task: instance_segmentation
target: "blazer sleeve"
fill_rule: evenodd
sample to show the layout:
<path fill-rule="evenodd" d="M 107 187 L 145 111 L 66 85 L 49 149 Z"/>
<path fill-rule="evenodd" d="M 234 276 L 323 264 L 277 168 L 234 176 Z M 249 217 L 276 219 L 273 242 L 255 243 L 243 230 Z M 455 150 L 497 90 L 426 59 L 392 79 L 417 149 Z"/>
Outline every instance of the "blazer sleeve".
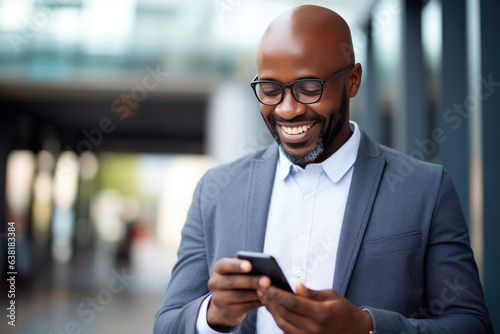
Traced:
<path fill-rule="evenodd" d="M 182 241 L 178 253 L 178 260 L 173 269 L 171 278 L 161 307 L 156 315 L 153 333 L 156 334 L 196 333 L 196 323 L 198 311 L 202 302 L 209 292 L 207 286 L 207 282 L 209 278 L 209 269 L 208 269 L 202 216 L 201 203 L 203 184 L 203 177 L 198 184 L 194 193 L 192 203 L 188 213 L 187 219 L 182 231 Z"/>
<path fill-rule="evenodd" d="M 376 308 L 366 307 L 373 316 L 375 334 L 389 333 L 461 333 L 465 334 L 476 333 L 494 333 L 490 322 L 477 269 L 469 243 L 468 229 L 461 209 L 457 193 L 447 172 L 443 168 L 439 193 L 432 217 L 425 261 L 425 306 L 409 317 L 396 312 Z"/>

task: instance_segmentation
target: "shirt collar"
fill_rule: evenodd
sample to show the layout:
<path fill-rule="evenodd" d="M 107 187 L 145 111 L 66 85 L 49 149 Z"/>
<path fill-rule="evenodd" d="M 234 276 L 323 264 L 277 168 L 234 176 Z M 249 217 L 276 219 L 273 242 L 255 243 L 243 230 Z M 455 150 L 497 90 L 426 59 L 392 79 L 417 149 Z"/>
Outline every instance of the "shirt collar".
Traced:
<path fill-rule="evenodd" d="M 281 146 L 279 146 L 279 156 L 276 173 L 276 178 L 279 180 L 284 180 L 290 173 L 291 168 L 307 172 L 310 167 L 314 168 L 314 165 L 320 165 L 331 181 L 335 183 L 338 182 L 348 171 L 352 167 L 356 160 L 358 150 L 360 141 L 360 131 L 356 122 L 350 121 L 350 125 L 353 133 L 346 143 L 327 159 L 319 164 L 311 164 L 304 169 L 292 163 L 285 154 Z"/>

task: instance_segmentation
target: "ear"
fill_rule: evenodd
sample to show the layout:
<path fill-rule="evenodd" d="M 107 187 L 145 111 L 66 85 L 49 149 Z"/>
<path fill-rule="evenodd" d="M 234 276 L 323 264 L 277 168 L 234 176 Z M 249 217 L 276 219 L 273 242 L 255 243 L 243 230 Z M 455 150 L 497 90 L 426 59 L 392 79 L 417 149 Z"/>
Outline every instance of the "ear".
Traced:
<path fill-rule="evenodd" d="M 347 78 L 346 87 L 348 87 L 347 90 L 347 94 L 349 98 L 355 97 L 359 89 L 361 83 L 362 73 L 362 68 L 360 63 L 357 63 L 353 68 Z"/>

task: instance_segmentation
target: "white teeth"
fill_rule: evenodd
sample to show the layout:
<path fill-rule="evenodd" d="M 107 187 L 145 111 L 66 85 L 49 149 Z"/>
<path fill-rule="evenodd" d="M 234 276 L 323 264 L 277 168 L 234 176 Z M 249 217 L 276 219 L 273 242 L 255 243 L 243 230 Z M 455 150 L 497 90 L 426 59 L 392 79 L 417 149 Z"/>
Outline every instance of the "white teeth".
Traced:
<path fill-rule="evenodd" d="M 311 128 L 313 124 L 309 124 L 311 125 L 306 125 L 290 128 L 292 127 L 286 127 L 282 126 L 282 130 L 283 129 L 285 133 L 290 134 L 300 134 L 306 131 L 310 128 Z"/>

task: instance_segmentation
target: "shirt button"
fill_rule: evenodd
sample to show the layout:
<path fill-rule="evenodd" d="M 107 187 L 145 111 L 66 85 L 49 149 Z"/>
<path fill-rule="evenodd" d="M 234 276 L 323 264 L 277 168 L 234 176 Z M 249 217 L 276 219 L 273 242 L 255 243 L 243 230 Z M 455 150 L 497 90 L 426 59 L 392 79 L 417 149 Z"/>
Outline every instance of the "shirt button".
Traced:
<path fill-rule="evenodd" d="M 302 274 L 300 270 L 297 270 L 295 273 L 296 277 L 300 277 L 301 275 Z"/>
<path fill-rule="evenodd" d="M 309 202 L 311 199 L 312 198 L 308 195 L 307 195 L 305 196 L 304 197 L 304 201 Z"/>
<path fill-rule="evenodd" d="M 299 241 L 301 242 L 305 242 L 306 239 L 305 236 L 304 237 L 303 235 L 299 237 Z"/>

